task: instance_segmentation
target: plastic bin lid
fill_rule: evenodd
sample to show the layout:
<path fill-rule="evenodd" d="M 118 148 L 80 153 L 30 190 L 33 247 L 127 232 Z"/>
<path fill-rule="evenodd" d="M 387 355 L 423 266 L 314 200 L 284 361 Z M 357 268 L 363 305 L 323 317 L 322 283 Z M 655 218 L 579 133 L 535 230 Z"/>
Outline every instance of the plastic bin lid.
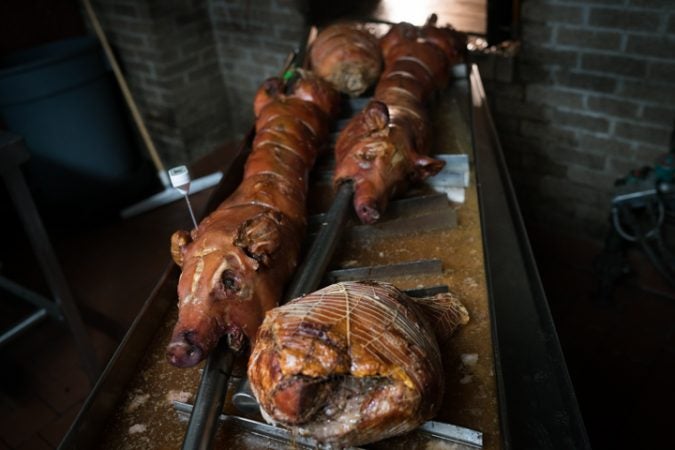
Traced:
<path fill-rule="evenodd" d="M 93 36 L 81 36 L 66 39 L 19 51 L 0 58 L 0 107 L 36 100 L 45 96 L 54 95 L 100 77 L 107 71 L 98 41 Z"/>

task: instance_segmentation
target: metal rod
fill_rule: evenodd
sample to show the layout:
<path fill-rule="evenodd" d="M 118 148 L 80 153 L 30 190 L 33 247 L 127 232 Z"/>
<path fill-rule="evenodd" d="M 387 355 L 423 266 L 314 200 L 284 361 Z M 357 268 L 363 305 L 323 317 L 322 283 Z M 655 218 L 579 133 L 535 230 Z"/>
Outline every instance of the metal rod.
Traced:
<path fill-rule="evenodd" d="M 479 431 L 447 423 L 432 421 L 427 421 L 415 430 L 419 433 L 439 439 L 479 449 L 483 447 L 483 434 Z M 220 414 L 218 420 L 222 422 L 230 421 L 247 430 L 284 442 L 311 448 L 317 448 L 318 444 L 314 439 L 294 434 L 288 430 L 282 427 L 271 425 L 244 417 L 232 415 Z M 193 409 L 192 405 L 177 401 L 173 401 L 174 408 L 180 418 L 184 415 L 190 414 Z M 349 450 L 358 450 L 360 447 L 349 447 Z"/>
<path fill-rule="evenodd" d="M 222 411 L 226 392 L 227 381 L 229 379 L 234 359 L 234 354 L 226 348 L 227 340 L 223 338 L 217 347 L 224 347 L 213 351 L 206 364 L 203 372 L 194 406 L 183 441 L 182 450 L 205 450 L 209 449 L 217 428 L 218 417 Z"/>
<path fill-rule="evenodd" d="M 58 321 L 63 321 L 64 319 L 57 305 L 51 300 L 1 275 L 0 276 L 0 288 L 4 289 L 9 292 L 18 297 L 29 302 L 38 308 L 44 309 L 51 317 Z"/>
<path fill-rule="evenodd" d="M 101 371 L 97 355 L 72 293 L 41 218 L 19 166 L 8 163 L 1 171 L 2 177 L 24 227 L 25 232 L 29 240 L 38 263 L 44 275 L 56 305 L 61 312 L 71 332 L 85 372 L 93 385 Z M 0 133 L 0 149 L 4 152 L 12 152 L 19 156 L 27 153 L 23 139 L 8 133 Z"/>
<path fill-rule="evenodd" d="M 335 270 L 328 273 L 325 278 L 331 283 L 343 281 L 374 280 L 380 280 L 403 275 L 424 275 L 441 274 L 443 270 L 442 261 L 438 259 L 423 259 L 425 260 L 408 261 L 386 265 L 359 267 L 345 269 Z"/>
<path fill-rule="evenodd" d="M 198 227 L 198 224 L 193 211 L 189 197 L 186 193 L 184 196 L 187 205 L 191 219 L 195 229 L 199 228 Z"/>
<path fill-rule="evenodd" d="M 482 432 L 455 425 L 441 422 L 431 421 L 427 421 L 418 428 L 417 431 L 439 438 L 466 445 L 477 448 L 483 448 L 483 436 Z"/>
<path fill-rule="evenodd" d="M 354 189 L 352 182 L 345 182 L 339 188 L 329 210 L 326 214 L 325 219 L 303 262 L 297 272 L 287 291 L 286 296 L 288 300 L 298 297 L 316 289 L 319 285 L 336 247 L 347 218 L 347 213 L 350 209 L 351 201 Z"/>
<path fill-rule="evenodd" d="M 218 418 L 219 422 L 231 422 L 244 429 L 250 431 L 255 434 L 264 436 L 275 441 L 289 445 L 292 444 L 291 448 L 295 449 L 304 448 L 314 449 L 318 448 L 318 442 L 314 439 L 298 435 L 294 435 L 287 429 L 244 417 L 233 415 L 220 414 Z M 173 405 L 179 420 L 187 420 L 183 418 L 189 416 L 193 409 L 192 405 L 178 401 L 174 401 Z M 350 447 L 344 450 L 359 450 L 358 448 Z"/>
<path fill-rule="evenodd" d="M 45 319 L 48 315 L 45 309 L 40 309 L 33 313 L 0 335 L 0 347 L 1 347 L 19 336 L 33 326 Z"/>

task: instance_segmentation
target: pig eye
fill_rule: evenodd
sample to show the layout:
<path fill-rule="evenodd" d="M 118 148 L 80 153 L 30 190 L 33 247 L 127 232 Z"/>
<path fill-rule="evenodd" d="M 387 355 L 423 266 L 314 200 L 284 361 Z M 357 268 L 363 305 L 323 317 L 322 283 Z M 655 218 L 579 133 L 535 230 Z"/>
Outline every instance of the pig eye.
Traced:
<path fill-rule="evenodd" d="M 227 270 L 222 273 L 221 277 L 221 281 L 226 292 L 227 293 L 235 293 L 239 291 L 240 287 L 235 275 L 231 270 Z"/>

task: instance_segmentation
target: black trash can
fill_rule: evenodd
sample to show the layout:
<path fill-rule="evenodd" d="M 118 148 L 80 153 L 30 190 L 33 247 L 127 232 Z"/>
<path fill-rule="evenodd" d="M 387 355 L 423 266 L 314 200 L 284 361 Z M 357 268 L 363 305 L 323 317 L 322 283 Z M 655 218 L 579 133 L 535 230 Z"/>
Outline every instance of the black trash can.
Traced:
<path fill-rule="evenodd" d="M 56 212 L 60 220 L 65 220 L 65 211 L 79 221 L 83 215 L 105 215 L 129 202 L 147 187 L 148 162 L 142 157 L 117 86 L 97 39 L 88 35 L 67 39 L 14 53 L 0 59 L 0 116 L 7 129 L 24 136 L 32 158 L 26 168 L 26 175 L 39 205 L 49 213 Z"/>

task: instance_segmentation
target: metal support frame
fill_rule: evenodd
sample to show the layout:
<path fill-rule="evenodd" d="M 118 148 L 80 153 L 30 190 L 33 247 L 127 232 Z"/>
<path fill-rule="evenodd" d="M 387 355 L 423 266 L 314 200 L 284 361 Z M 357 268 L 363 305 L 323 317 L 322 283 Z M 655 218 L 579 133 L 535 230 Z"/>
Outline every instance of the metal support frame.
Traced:
<path fill-rule="evenodd" d="M 66 323 L 73 336 L 84 369 L 93 385 L 99 373 L 99 363 L 93 346 L 49 238 L 19 166 L 28 160 L 29 156 L 23 140 L 20 136 L 4 131 L 0 133 L 0 173 L 30 241 L 35 256 L 52 294 L 53 302 L 4 277 L 0 277 L 0 288 L 7 290 L 38 307 L 38 311 L 5 332 L 0 337 L 0 345 L 8 342 L 49 316 Z"/>

